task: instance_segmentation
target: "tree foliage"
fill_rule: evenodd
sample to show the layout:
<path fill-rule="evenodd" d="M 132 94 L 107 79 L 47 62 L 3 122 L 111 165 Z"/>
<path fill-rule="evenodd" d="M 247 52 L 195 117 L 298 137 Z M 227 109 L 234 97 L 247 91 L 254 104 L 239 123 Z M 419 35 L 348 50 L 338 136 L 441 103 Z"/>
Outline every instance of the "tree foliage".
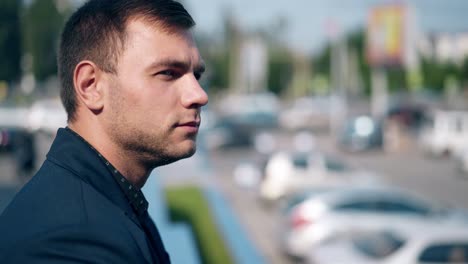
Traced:
<path fill-rule="evenodd" d="M 21 57 L 21 51 L 20 20 L 19 14 L 21 5 L 21 2 L 16 0 L 2 0 L 0 3 L 0 80 L 11 82 L 17 81 L 21 74 L 21 69 L 20 65 Z"/>
<path fill-rule="evenodd" d="M 468 58 L 460 65 L 452 63 L 443 63 L 431 58 L 421 57 L 420 64 L 420 69 L 422 77 L 422 88 L 429 89 L 441 92 L 444 88 L 447 78 L 452 78 L 465 84 L 468 85 Z M 370 66 L 367 62 L 365 52 L 365 29 L 360 29 L 347 35 L 346 41 L 349 48 L 357 51 L 359 68 L 358 71 L 361 75 L 366 93 L 370 93 Z M 408 89 L 408 71 L 402 66 L 386 68 L 389 91 L 399 91 Z M 330 77 L 330 68 L 331 48 L 328 44 L 324 50 L 312 59 L 314 74 L 320 73 Z"/>
<path fill-rule="evenodd" d="M 434 90 L 441 91 L 445 86 L 445 82 L 448 77 L 454 78 L 461 81 L 464 77 L 461 75 L 463 66 L 461 68 L 456 65 L 452 63 L 440 63 L 433 59 L 429 58 L 423 58 L 421 65 L 423 74 L 423 78 L 424 86 L 429 89 Z"/>
<path fill-rule="evenodd" d="M 24 10 L 23 29 L 25 45 L 25 50 L 32 55 L 33 60 L 32 65 L 32 70 L 37 80 L 42 81 L 57 73 L 56 58 L 59 35 L 64 19 L 57 9 L 54 0 L 35 0 Z"/>
<path fill-rule="evenodd" d="M 208 59 L 208 63 L 211 70 L 209 76 L 210 80 L 210 88 L 218 91 L 223 90 L 229 87 L 229 55 L 225 52 L 218 52 L 220 53 L 212 54 Z"/>
<path fill-rule="evenodd" d="M 287 50 L 283 49 L 284 50 L 275 50 L 271 52 L 269 56 L 268 67 L 267 84 L 268 90 L 278 95 L 283 93 L 288 86 L 292 78 L 293 74 L 293 59 Z"/>

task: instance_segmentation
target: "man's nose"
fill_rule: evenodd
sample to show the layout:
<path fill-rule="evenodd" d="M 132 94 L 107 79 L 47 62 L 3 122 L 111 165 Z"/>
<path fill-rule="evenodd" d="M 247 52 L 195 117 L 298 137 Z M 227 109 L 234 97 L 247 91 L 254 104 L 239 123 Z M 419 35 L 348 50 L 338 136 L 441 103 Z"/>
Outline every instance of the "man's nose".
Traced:
<path fill-rule="evenodd" d="M 201 86 L 198 81 L 194 76 L 192 76 L 187 79 L 187 83 L 185 87 L 183 88 L 182 103 L 185 108 L 196 108 L 201 107 L 207 104 L 208 102 L 208 96 L 207 94 Z"/>

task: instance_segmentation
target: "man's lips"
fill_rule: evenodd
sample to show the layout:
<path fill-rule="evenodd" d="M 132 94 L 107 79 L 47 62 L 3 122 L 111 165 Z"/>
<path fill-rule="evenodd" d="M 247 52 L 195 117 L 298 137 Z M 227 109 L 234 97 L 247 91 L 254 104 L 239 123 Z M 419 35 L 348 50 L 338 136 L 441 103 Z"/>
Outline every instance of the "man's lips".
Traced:
<path fill-rule="evenodd" d="M 200 125 L 200 121 L 188 121 L 190 122 L 179 123 L 177 126 L 177 127 L 185 130 L 186 132 L 191 133 L 197 133 Z"/>
<path fill-rule="evenodd" d="M 176 126 L 182 126 L 193 127 L 197 127 L 197 129 L 200 125 L 200 121 L 188 121 L 190 122 L 180 123 Z"/>

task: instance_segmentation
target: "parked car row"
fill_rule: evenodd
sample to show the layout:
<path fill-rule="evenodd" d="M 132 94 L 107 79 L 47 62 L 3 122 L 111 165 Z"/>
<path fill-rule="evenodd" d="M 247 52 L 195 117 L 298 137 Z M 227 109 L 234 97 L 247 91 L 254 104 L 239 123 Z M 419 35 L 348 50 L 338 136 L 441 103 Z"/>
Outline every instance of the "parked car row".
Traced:
<path fill-rule="evenodd" d="M 346 234 L 358 231 L 374 232 L 379 231 L 424 226 L 432 226 L 437 227 L 443 225 L 449 227 L 458 225 L 468 229 L 468 219 L 458 219 L 452 212 L 436 206 L 426 200 L 406 191 L 391 187 L 375 187 L 349 187 L 311 193 L 295 205 L 284 211 L 285 215 L 281 237 L 284 251 L 289 255 L 296 257 L 306 257 L 310 252 L 336 238 Z"/>
<path fill-rule="evenodd" d="M 384 176 L 371 171 L 351 166 L 344 160 L 337 156 L 324 153 L 313 143 L 314 147 L 307 149 L 275 151 L 269 156 L 264 165 L 256 168 L 245 166 L 236 171 L 235 178 L 245 186 L 257 185 L 258 196 L 262 202 L 266 201 L 270 209 L 279 209 L 278 246 L 287 256 L 313 264 L 344 263 L 384 263 L 389 264 L 404 263 L 439 263 L 435 260 L 452 259 L 447 254 L 461 254 L 465 242 L 456 230 L 461 234 L 468 233 L 468 210 L 448 207 L 405 189 L 398 188 L 387 183 Z M 443 258 L 435 254 L 446 254 Z"/>
<path fill-rule="evenodd" d="M 260 185 L 259 193 L 261 198 L 266 201 L 275 201 L 289 196 L 293 194 L 307 189 L 319 187 L 335 187 L 353 184 L 354 185 L 367 185 L 379 182 L 379 178 L 375 173 L 358 169 L 352 167 L 342 160 L 337 157 L 324 154 L 316 150 L 306 151 L 307 152 L 297 151 L 279 151 L 271 155 L 265 167 L 263 180 Z"/>
<path fill-rule="evenodd" d="M 394 229 L 371 231 L 358 231 L 342 235 L 309 251 L 306 258 L 308 263 L 321 264 L 343 263 L 354 264 L 378 264 L 427 263 L 468 263 L 468 232 L 467 227 L 439 225 L 426 225 L 419 223 L 416 225 L 400 227 L 398 231 Z"/>

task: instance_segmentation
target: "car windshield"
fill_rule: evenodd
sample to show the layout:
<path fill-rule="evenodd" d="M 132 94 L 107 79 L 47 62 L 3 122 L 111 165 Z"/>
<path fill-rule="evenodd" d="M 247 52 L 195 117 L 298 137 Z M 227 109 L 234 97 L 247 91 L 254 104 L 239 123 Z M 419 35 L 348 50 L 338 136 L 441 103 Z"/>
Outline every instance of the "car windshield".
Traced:
<path fill-rule="evenodd" d="M 443 263 L 466 263 L 468 260 L 468 243 L 459 243 L 453 242 L 455 243 L 448 243 L 432 245 L 428 247 L 423 251 L 419 257 L 419 262 L 430 263 L 438 262 Z"/>
<path fill-rule="evenodd" d="M 402 193 L 396 193 L 394 194 L 373 192 L 367 193 L 362 190 L 360 191 L 356 191 L 347 195 L 342 195 L 339 201 L 335 202 L 333 209 L 342 211 L 343 210 L 363 211 L 376 213 L 393 214 L 412 214 L 425 216 L 431 213 L 433 209 L 427 203 L 406 196 Z"/>

